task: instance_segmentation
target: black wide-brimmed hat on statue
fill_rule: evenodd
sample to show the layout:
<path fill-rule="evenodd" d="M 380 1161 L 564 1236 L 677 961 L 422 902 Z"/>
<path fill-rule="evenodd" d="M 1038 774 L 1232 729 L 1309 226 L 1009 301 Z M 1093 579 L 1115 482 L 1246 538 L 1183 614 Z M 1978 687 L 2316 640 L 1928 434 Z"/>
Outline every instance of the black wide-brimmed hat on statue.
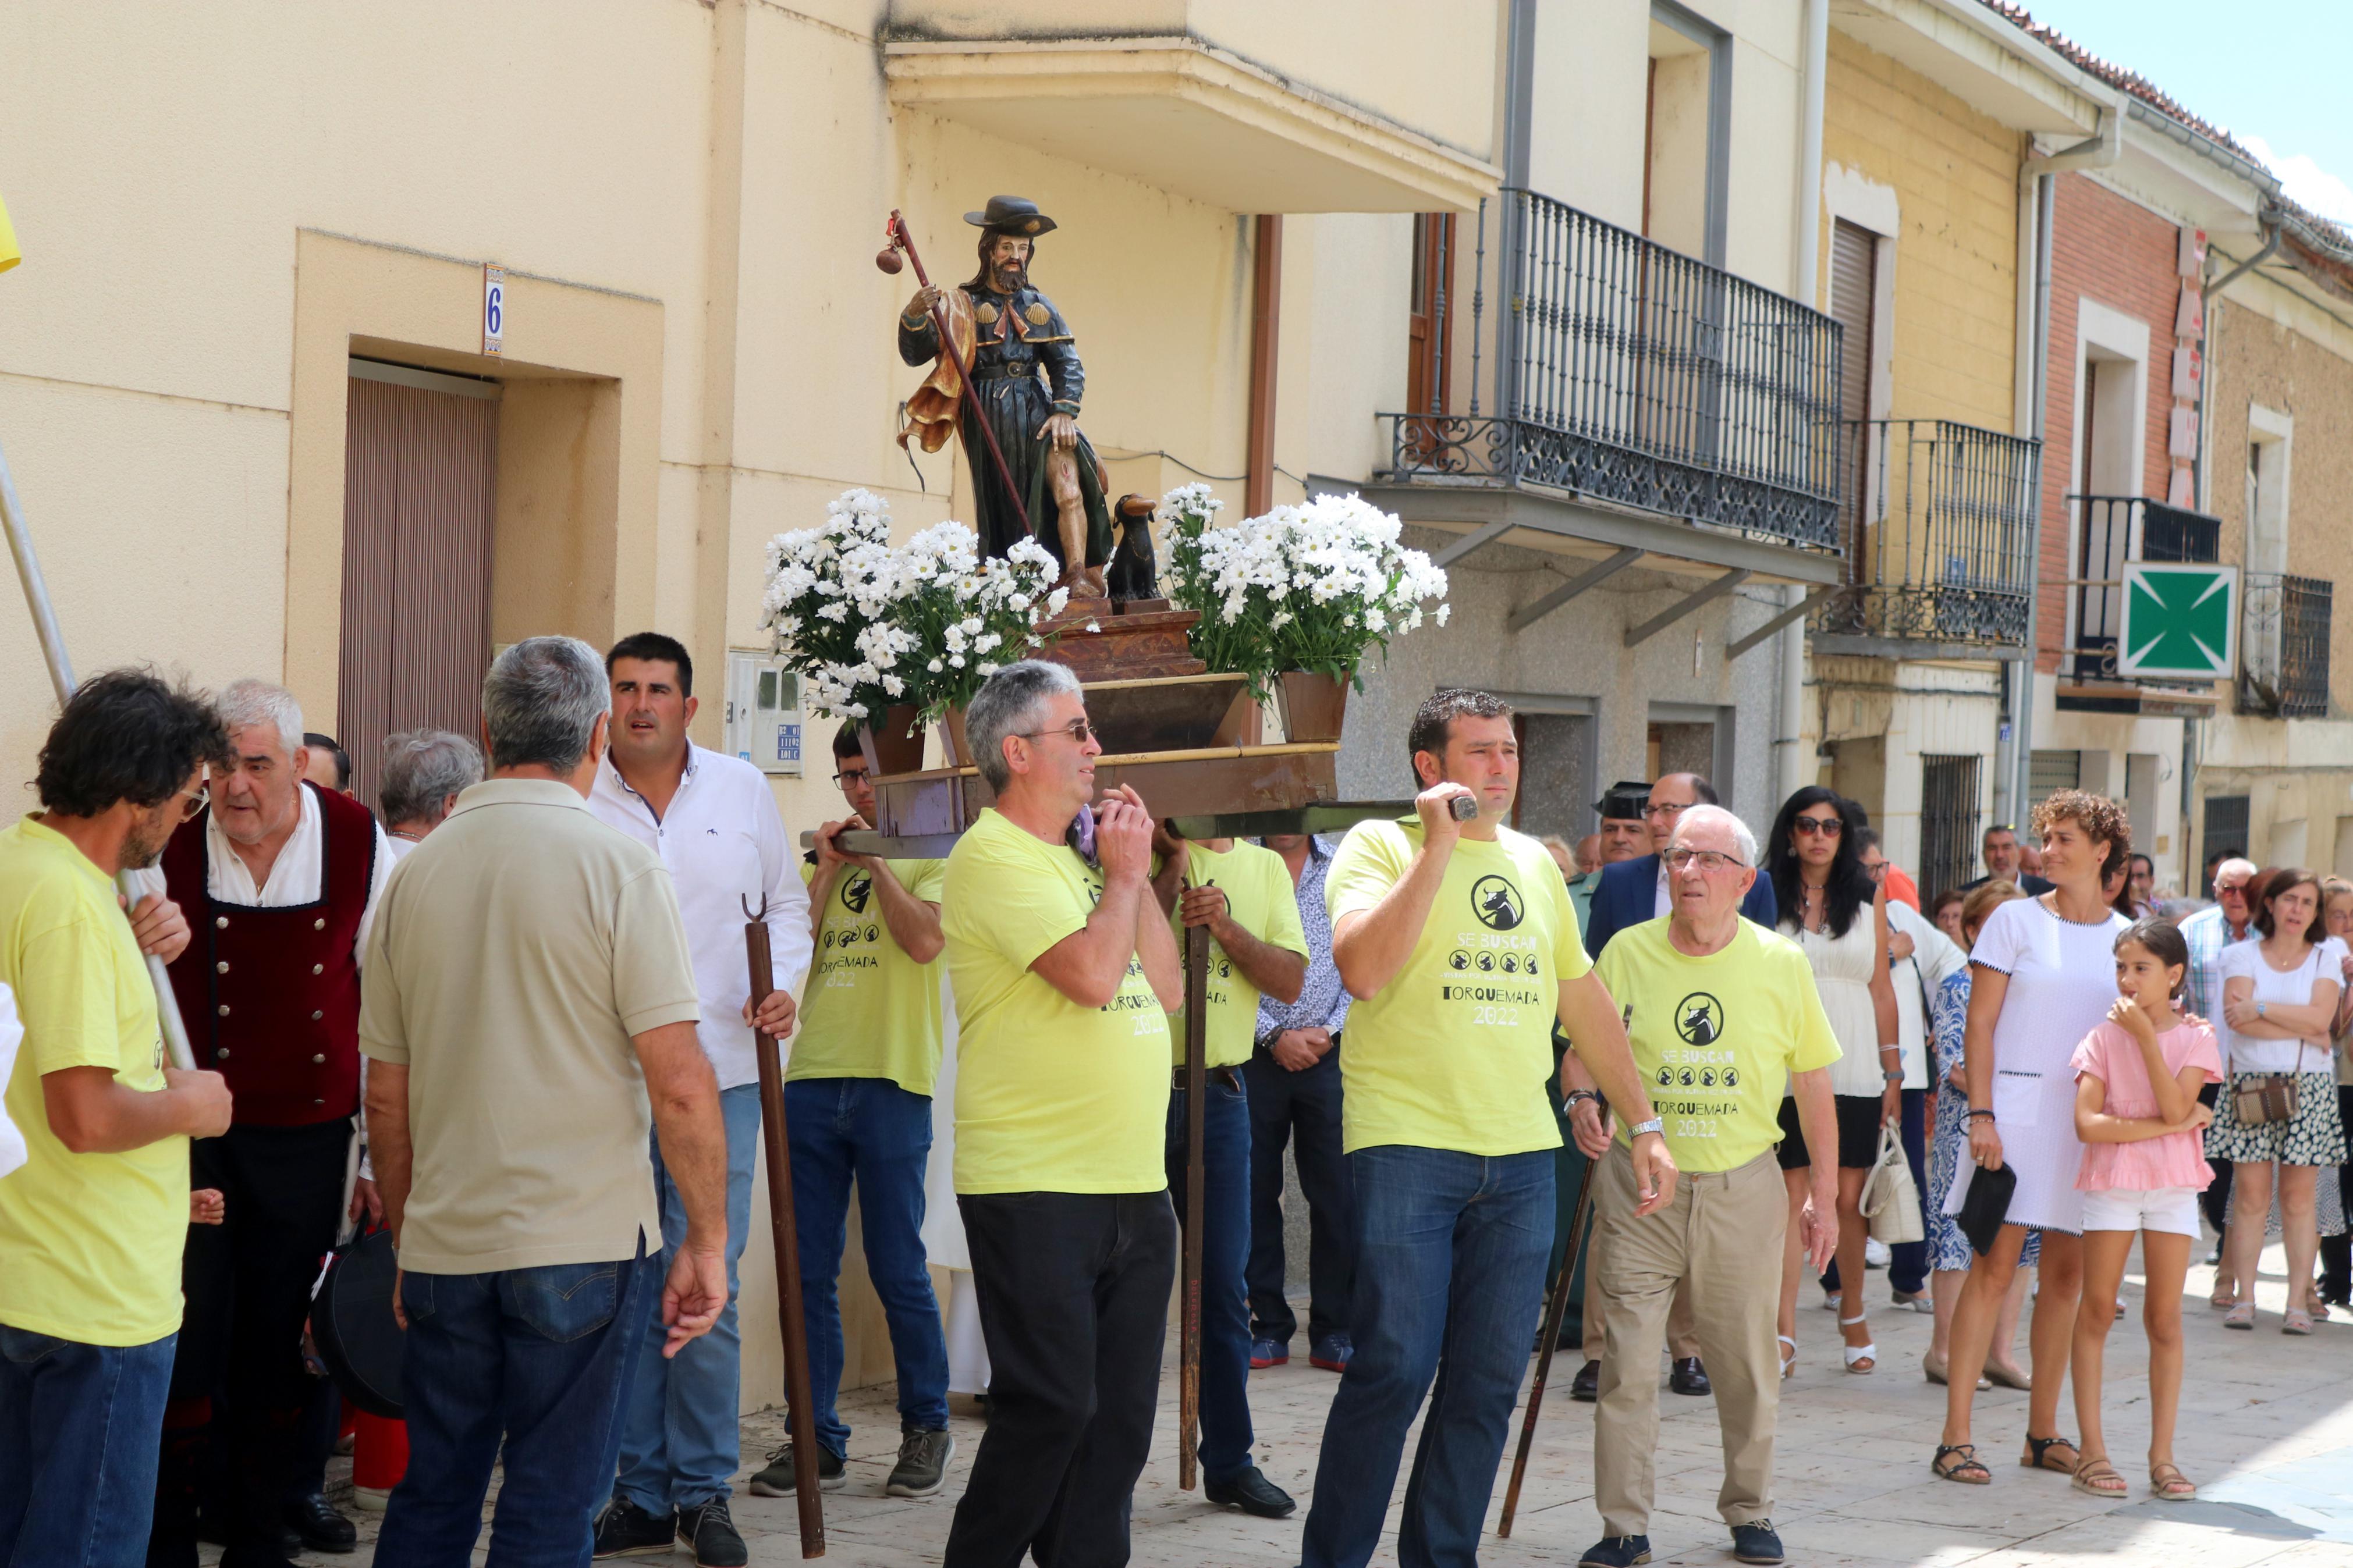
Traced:
<path fill-rule="evenodd" d="M 1042 214 L 1034 202 L 1016 196 L 997 195 L 990 197 L 984 212 L 970 212 L 965 215 L 966 223 L 987 229 L 1031 238 L 1057 229 L 1056 221 Z"/>

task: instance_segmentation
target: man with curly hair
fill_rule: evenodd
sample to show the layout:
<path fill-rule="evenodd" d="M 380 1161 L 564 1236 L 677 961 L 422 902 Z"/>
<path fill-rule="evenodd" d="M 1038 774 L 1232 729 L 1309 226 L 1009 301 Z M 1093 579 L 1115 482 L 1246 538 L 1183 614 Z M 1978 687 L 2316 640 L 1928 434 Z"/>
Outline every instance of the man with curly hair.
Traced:
<path fill-rule="evenodd" d="M 71 697 L 43 744 L 36 784 L 42 808 L 0 831 L 0 1033 L 24 1041 L 5 1090 L 7 1113 L 26 1136 L 27 1163 L 0 1184 L 0 1561 L 133 1565 L 146 1560 L 161 1427 L 181 1320 L 181 1257 L 191 1215 L 189 1139 L 220 1135 L 230 1124 L 230 1093 L 220 1073 L 167 1067 L 142 949 L 169 961 L 188 944 L 189 931 L 176 906 L 152 893 L 125 920 L 112 881 L 121 870 L 154 865 L 177 826 L 203 801 L 204 767 L 231 764 L 229 736 L 209 702 L 141 670 L 98 675 Z"/>

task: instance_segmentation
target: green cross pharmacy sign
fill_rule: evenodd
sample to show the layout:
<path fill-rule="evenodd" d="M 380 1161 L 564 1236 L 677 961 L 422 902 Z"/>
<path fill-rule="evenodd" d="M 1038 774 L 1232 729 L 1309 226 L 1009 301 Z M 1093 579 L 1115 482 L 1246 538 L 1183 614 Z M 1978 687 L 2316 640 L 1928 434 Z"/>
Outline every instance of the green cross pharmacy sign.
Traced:
<path fill-rule="evenodd" d="M 2235 671 L 2239 619 L 2239 568 L 2231 564 L 2127 563 L 2124 569 L 2124 603 L 2117 671 L 2128 677 L 2192 679 L 2230 679 Z"/>

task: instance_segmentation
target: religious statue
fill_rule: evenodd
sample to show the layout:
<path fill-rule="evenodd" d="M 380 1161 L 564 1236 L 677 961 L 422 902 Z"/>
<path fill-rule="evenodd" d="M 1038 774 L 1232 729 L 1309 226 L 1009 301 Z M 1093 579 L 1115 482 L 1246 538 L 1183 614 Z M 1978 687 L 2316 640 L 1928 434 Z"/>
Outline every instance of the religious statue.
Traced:
<path fill-rule="evenodd" d="M 1081 595 L 1102 595 L 1114 542 L 1103 469 L 1078 424 L 1085 376 L 1069 328 L 1054 304 L 1029 282 L 1037 238 L 1058 226 L 1031 201 L 1000 195 L 965 220 L 980 229 L 977 272 L 963 285 L 946 290 L 925 282 L 898 318 L 898 349 L 910 366 L 937 362 L 907 406 L 909 426 L 899 437 L 902 447 L 913 435 L 927 453 L 939 450 L 953 429 L 961 435 L 973 479 L 976 530 L 986 554 L 1001 555 L 1029 531 L 1063 563 L 1062 584 Z M 944 315 L 954 353 L 942 354 L 938 320 Z"/>

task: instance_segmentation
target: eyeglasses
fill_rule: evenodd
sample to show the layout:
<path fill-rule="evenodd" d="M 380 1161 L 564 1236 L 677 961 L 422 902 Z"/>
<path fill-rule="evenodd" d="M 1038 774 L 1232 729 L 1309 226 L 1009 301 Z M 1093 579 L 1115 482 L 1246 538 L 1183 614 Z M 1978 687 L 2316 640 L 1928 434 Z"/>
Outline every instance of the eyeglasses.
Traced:
<path fill-rule="evenodd" d="M 184 821 L 192 819 L 205 805 L 208 798 L 207 785 L 201 783 L 192 790 L 175 793 L 172 799 L 179 803 L 178 819 Z"/>
<path fill-rule="evenodd" d="M 2215 891 L 2218 899 L 2225 897 L 2236 896 L 2243 898 L 2246 894 L 2248 883 L 2242 882 L 2232 884 L 2217 884 Z"/>
<path fill-rule="evenodd" d="M 1049 736 L 1065 736 L 1082 745 L 1095 737 L 1096 731 L 1087 720 L 1073 720 L 1069 725 L 1038 731 L 1019 732 L 1020 739 L 1038 739 Z"/>
<path fill-rule="evenodd" d="M 1669 850 L 1663 858 L 1668 869 L 1678 874 L 1695 862 L 1704 874 L 1714 875 L 1732 869 L 1746 869 L 1747 864 L 1733 855 L 1712 850 L 1697 850 L 1680 847 Z"/>
<path fill-rule="evenodd" d="M 1642 815 L 1645 820 L 1678 815 L 1692 808 L 1696 803 L 1646 803 L 1642 809 Z"/>
<path fill-rule="evenodd" d="M 1834 838 L 1842 836 L 1844 825 L 1841 818 L 1799 816 L 1793 819 L 1793 828 L 1800 835 L 1816 835 Z"/>
<path fill-rule="evenodd" d="M 850 771 L 837 772 L 833 776 L 833 781 L 838 786 L 847 788 L 864 784 L 872 776 L 871 771 L 863 768 Z"/>

